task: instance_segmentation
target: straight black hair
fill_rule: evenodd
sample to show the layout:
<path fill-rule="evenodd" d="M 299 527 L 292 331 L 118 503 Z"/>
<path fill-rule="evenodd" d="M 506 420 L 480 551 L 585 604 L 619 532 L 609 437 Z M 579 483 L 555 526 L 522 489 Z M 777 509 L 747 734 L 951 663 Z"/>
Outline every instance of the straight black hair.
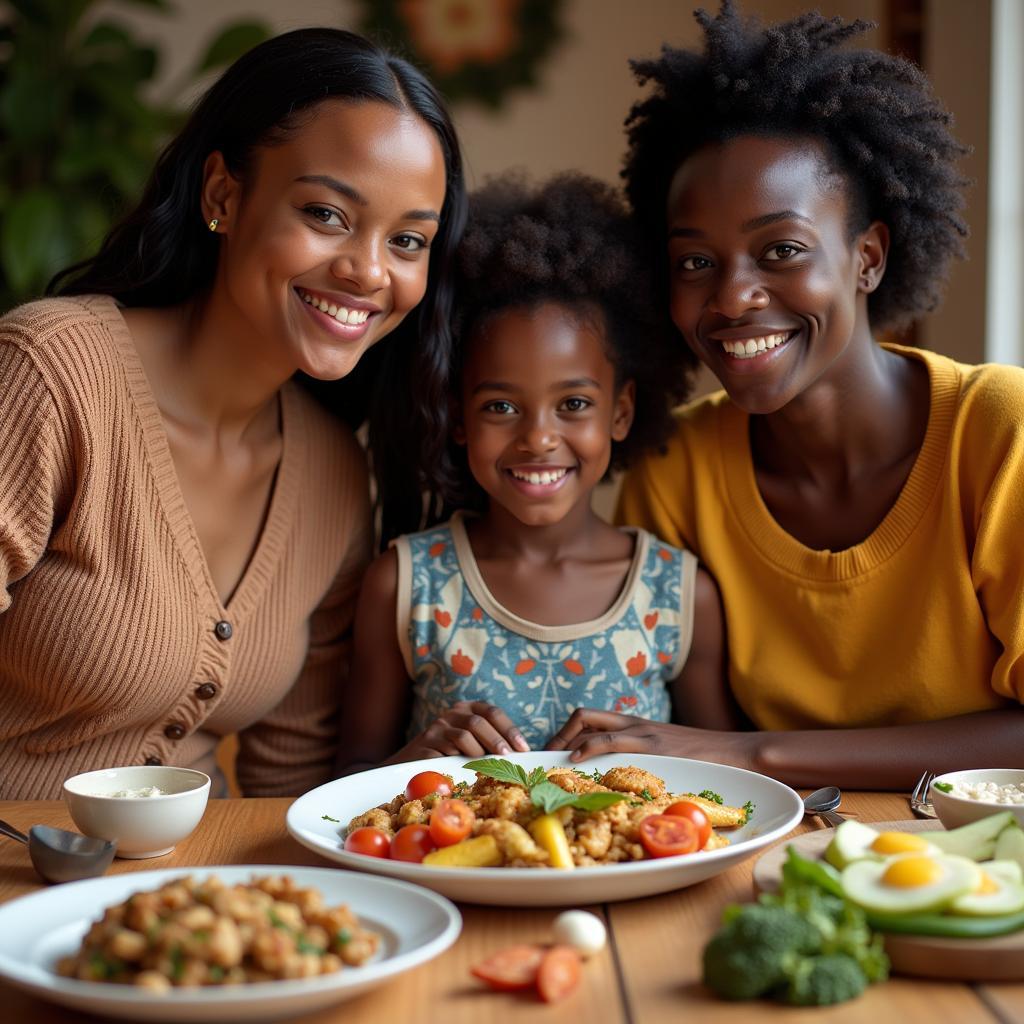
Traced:
<path fill-rule="evenodd" d="M 451 350 L 452 261 L 466 218 L 465 187 L 458 139 L 441 95 L 417 68 L 354 33 L 330 28 L 306 28 L 282 34 L 252 49 L 232 65 L 198 101 L 182 130 L 161 152 L 138 205 L 111 230 L 95 255 L 58 273 L 47 287 L 48 294 L 107 294 L 128 307 L 165 307 L 185 301 L 212 287 L 218 259 L 218 241 L 203 222 L 200 205 L 204 163 L 211 152 L 220 151 L 230 172 L 244 180 L 258 148 L 283 143 L 303 121 L 303 112 L 328 98 L 379 102 L 414 113 L 433 129 L 438 139 L 446 166 L 446 190 L 439 230 L 432 244 L 426 297 L 385 343 L 374 347 L 347 378 L 332 383 L 302 379 L 319 400 L 355 428 L 368 419 L 370 456 L 376 481 L 382 544 L 399 533 L 418 528 L 433 502 L 424 500 L 426 485 L 416 467 L 432 464 L 442 453 L 448 430 L 446 383 Z"/>

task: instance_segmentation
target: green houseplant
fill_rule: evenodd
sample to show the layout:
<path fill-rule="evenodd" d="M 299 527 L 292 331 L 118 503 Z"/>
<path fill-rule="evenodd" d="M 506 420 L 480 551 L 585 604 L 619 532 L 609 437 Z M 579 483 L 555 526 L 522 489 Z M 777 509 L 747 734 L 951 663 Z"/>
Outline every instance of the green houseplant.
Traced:
<path fill-rule="evenodd" d="M 6 20 L 0 26 L 0 311 L 41 293 L 53 272 L 93 251 L 114 219 L 137 197 L 159 147 L 179 123 L 183 114 L 174 103 L 152 98 L 152 85 L 160 58 L 155 48 L 137 40 L 131 29 L 114 18 L 93 15 L 98 0 L 7 0 Z M 257 22 L 232 23 L 207 45 L 196 62 L 189 80 L 225 65 L 269 35 L 268 29 Z M 172 16 L 174 7 L 166 0 L 115 0 L 126 5 L 144 6 Z"/>

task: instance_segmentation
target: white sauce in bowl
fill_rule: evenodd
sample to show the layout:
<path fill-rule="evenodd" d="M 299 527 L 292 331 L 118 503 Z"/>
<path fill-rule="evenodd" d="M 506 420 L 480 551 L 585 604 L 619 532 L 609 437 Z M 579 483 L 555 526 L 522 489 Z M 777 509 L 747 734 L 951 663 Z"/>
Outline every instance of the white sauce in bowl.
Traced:
<path fill-rule="evenodd" d="M 141 798 L 168 795 L 168 791 L 163 790 L 156 786 L 149 786 L 133 789 L 128 789 L 105 793 L 96 793 L 92 795 L 119 798 Z"/>
<path fill-rule="evenodd" d="M 1012 805 L 1024 805 L 1024 788 L 1015 784 L 1002 785 L 991 782 L 954 782 L 948 793 L 953 796 L 995 804 Z"/>

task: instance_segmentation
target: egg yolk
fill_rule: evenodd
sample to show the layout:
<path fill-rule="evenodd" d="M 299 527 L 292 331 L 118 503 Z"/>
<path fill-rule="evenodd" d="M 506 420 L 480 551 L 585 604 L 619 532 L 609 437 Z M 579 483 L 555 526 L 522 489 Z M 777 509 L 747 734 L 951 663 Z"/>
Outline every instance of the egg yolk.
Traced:
<path fill-rule="evenodd" d="M 879 833 L 875 840 L 871 844 L 871 848 L 874 852 L 884 855 L 890 855 L 904 853 L 917 853 L 925 851 L 928 846 L 927 841 L 916 835 L 900 832 L 891 831 Z"/>
<path fill-rule="evenodd" d="M 929 857 L 919 856 L 906 856 L 893 861 L 882 874 L 881 881 L 884 885 L 900 888 L 915 888 L 933 884 L 941 878 L 943 873 L 941 866 Z"/>
<path fill-rule="evenodd" d="M 980 883 L 976 891 L 977 894 L 987 895 L 999 891 L 999 886 L 988 873 L 982 871 Z"/>

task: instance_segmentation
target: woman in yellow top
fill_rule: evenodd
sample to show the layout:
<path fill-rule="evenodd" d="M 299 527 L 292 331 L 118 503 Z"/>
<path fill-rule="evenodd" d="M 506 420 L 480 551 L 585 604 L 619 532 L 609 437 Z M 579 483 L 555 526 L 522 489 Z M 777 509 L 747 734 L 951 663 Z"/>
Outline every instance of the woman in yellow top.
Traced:
<path fill-rule="evenodd" d="M 684 408 L 666 454 L 650 456 L 628 475 L 619 517 L 694 551 L 718 581 L 728 626 L 728 686 L 737 704 L 736 730 L 683 728 L 579 709 L 551 744 L 585 756 L 608 751 L 649 751 L 731 762 L 801 785 L 909 786 L 922 770 L 1024 765 L 1024 586 L 1024 369 L 962 365 L 940 355 L 875 341 L 876 330 L 901 326 L 936 305 L 947 264 L 961 249 L 959 146 L 921 71 L 896 57 L 837 47 L 865 26 L 811 14 L 765 29 L 724 4 L 718 17 L 697 14 L 707 36 L 704 56 L 666 48 L 659 59 L 634 64 L 635 72 L 656 87 L 630 114 L 626 183 L 635 211 L 668 259 L 666 300 L 672 319 L 695 356 L 715 373 L 725 390 Z"/>

